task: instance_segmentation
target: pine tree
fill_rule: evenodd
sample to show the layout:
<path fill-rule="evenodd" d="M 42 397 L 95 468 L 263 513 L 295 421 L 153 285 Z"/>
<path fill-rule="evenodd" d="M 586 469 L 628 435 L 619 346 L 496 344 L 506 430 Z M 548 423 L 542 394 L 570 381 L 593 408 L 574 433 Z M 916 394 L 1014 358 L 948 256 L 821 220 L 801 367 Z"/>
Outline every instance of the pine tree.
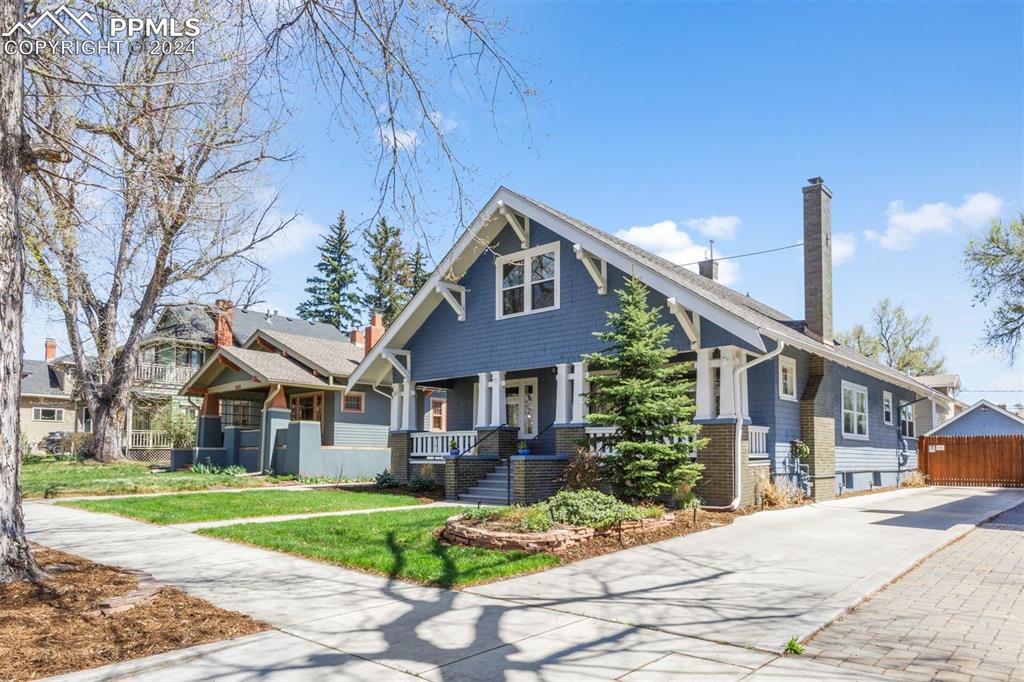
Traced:
<path fill-rule="evenodd" d="M 617 427 L 611 442 L 615 454 L 602 459 L 603 474 L 618 495 L 630 500 L 652 499 L 666 493 L 674 493 L 682 486 L 695 484 L 704 466 L 690 463 L 690 453 L 706 445 L 707 439 L 697 439 L 701 426 L 690 423 L 697 406 L 691 396 L 695 384 L 686 377 L 693 363 L 667 364 L 678 352 L 667 345 L 671 325 L 660 323 L 661 308 L 647 306 L 648 289 L 638 278 L 627 279 L 625 288 L 616 292 L 621 311 L 608 313 L 608 330 L 594 333 L 598 338 L 610 344 L 608 350 L 584 356 L 591 370 L 611 370 L 590 377 L 591 389 L 588 400 L 592 413 L 586 418 L 592 423 Z"/>
<path fill-rule="evenodd" d="M 426 254 L 423 249 L 421 244 L 417 243 L 416 248 L 407 258 L 409 274 L 408 273 L 409 282 L 408 299 L 414 296 L 426 282 L 430 275 L 426 259 Z"/>
<path fill-rule="evenodd" d="M 341 330 L 356 329 L 360 324 L 362 315 L 360 309 L 361 297 L 355 286 L 357 275 L 355 260 L 351 253 L 353 246 L 346 225 L 346 215 L 342 211 L 319 247 L 320 259 L 315 268 L 320 273 L 307 279 L 307 299 L 299 305 L 297 310 L 299 317 L 305 320 L 328 323 Z"/>
<path fill-rule="evenodd" d="M 381 217 L 376 227 L 365 235 L 367 241 L 365 250 L 366 260 L 363 271 L 367 281 L 367 291 L 363 299 L 364 306 L 369 310 L 381 313 L 385 327 L 390 325 L 401 311 L 406 301 L 409 284 L 409 271 L 399 229 L 388 224 L 386 218 Z"/>

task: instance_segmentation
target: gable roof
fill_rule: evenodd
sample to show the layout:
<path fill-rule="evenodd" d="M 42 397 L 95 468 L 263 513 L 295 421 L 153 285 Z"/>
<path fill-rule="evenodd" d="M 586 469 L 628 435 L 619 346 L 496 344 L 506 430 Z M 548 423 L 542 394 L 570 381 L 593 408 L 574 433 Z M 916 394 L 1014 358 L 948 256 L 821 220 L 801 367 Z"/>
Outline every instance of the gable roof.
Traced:
<path fill-rule="evenodd" d="M 206 387 L 212 384 L 215 378 L 230 364 L 247 373 L 259 384 L 281 384 L 318 389 L 330 389 L 335 388 L 326 380 L 315 375 L 296 361 L 289 359 L 278 353 L 235 347 L 220 347 L 211 356 L 180 390 L 179 395 L 187 395 L 193 393 L 197 387 Z"/>
<path fill-rule="evenodd" d="M 980 409 L 981 411 L 990 410 L 997 414 L 1015 422 L 1021 426 L 1021 431 L 1024 431 L 1024 418 L 1021 417 L 985 399 L 981 399 L 969 407 L 959 414 L 944 422 L 924 435 L 929 436 L 935 435 L 939 436 L 944 435 L 942 432 L 952 425 L 962 420 L 969 415 Z M 1002 435 L 1000 434 L 994 434 L 979 433 L 970 435 Z"/>
<path fill-rule="evenodd" d="M 347 339 L 342 341 L 322 339 L 272 330 L 259 329 L 244 342 L 243 347 L 251 348 L 260 337 L 326 375 L 346 377 L 355 369 L 364 354 L 364 345 L 353 343 Z"/>
<path fill-rule="evenodd" d="M 235 343 L 241 345 L 259 330 L 275 331 L 324 340 L 347 341 L 347 335 L 329 324 L 318 322 L 310 322 L 297 318 L 239 307 L 233 309 L 232 329 Z M 211 308 L 198 304 L 167 307 L 160 318 L 156 329 L 146 337 L 147 341 L 169 338 L 213 345 L 215 328 Z"/>
<path fill-rule="evenodd" d="M 934 388 L 942 388 L 951 387 L 955 389 L 959 389 L 961 385 L 960 375 L 956 374 L 941 374 L 939 375 L 922 375 L 915 377 L 918 381 L 927 386 Z"/>
<path fill-rule="evenodd" d="M 810 333 L 803 320 L 796 320 L 765 304 L 733 290 L 717 281 L 705 277 L 533 199 L 501 186 L 445 257 L 381 339 L 350 376 L 350 385 L 357 381 L 379 384 L 391 367 L 378 362 L 384 349 L 401 347 L 443 298 L 435 289 L 442 277 L 459 279 L 507 223 L 500 211 L 503 205 L 580 245 L 585 250 L 626 272 L 636 271 L 648 285 L 738 337 L 757 352 L 766 352 L 764 338 L 779 341 L 908 388 L 918 394 L 945 402 L 948 397 L 902 373 L 835 343 L 827 345 Z"/>
<path fill-rule="evenodd" d="M 62 389 L 60 378 L 56 370 L 45 361 L 24 359 L 22 370 L 21 395 L 26 396 L 48 396 L 68 398 Z"/>

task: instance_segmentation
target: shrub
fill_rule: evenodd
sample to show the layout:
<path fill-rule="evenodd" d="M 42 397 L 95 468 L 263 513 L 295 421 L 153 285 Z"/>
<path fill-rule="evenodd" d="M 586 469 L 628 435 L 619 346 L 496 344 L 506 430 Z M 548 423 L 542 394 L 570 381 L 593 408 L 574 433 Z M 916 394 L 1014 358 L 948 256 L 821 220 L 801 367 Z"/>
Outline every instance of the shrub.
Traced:
<path fill-rule="evenodd" d="M 568 525 L 592 527 L 596 529 L 603 529 L 624 521 L 658 517 L 664 513 L 664 508 L 657 506 L 632 506 L 613 497 L 595 490 L 581 490 L 577 491 L 561 491 L 549 500 L 546 504 L 552 519 L 556 522 Z"/>
<path fill-rule="evenodd" d="M 924 487 L 928 485 L 927 476 L 918 470 L 914 470 L 899 482 L 900 487 L 915 488 Z"/>
<path fill-rule="evenodd" d="M 421 492 L 433 489 L 436 485 L 435 479 L 418 474 L 414 474 L 409 480 L 408 485 L 411 490 L 415 492 Z"/>
<path fill-rule="evenodd" d="M 769 471 L 762 469 L 757 473 L 756 487 L 764 504 L 771 507 L 783 507 L 795 504 L 801 499 L 801 494 L 795 486 L 787 484 L 777 485 L 772 479 Z"/>
<path fill-rule="evenodd" d="M 91 433 L 77 432 L 67 435 L 64 440 L 65 452 L 74 456 L 79 459 L 94 456 L 93 437 Z"/>
<path fill-rule="evenodd" d="M 398 482 L 392 474 L 389 469 L 386 469 L 375 476 L 375 485 L 379 488 L 392 488 L 398 486 Z"/>
<path fill-rule="evenodd" d="M 237 465 L 233 465 L 225 467 L 221 467 L 208 463 L 196 463 L 191 468 L 191 472 L 195 474 L 208 475 L 217 475 L 236 476 L 243 475 L 247 473 L 244 467 Z"/>
<path fill-rule="evenodd" d="M 562 480 L 566 488 L 573 490 L 594 489 L 600 477 L 598 458 L 592 449 L 580 447 L 576 450 L 576 454 L 569 459 Z"/>
<path fill-rule="evenodd" d="M 553 524 L 551 516 L 545 502 L 533 505 L 492 508 L 480 507 L 467 512 L 462 516 L 468 520 L 487 523 L 492 528 L 509 532 L 532 533 L 543 532 L 550 530 Z"/>
<path fill-rule="evenodd" d="M 160 408 L 154 417 L 154 429 L 167 434 L 173 448 L 189 448 L 195 446 L 197 433 L 197 419 L 172 402 Z"/>
<path fill-rule="evenodd" d="M 801 459 L 807 458 L 810 454 L 810 449 L 808 445 L 799 439 L 795 439 L 790 442 L 790 454 L 795 457 Z"/>
<path fill-rule="evenodd" d="M 796 655 L 802 655 L 806 650 L 796 637 L 791 637 L 784 646 L 783 650 L 785 654 Z"/>

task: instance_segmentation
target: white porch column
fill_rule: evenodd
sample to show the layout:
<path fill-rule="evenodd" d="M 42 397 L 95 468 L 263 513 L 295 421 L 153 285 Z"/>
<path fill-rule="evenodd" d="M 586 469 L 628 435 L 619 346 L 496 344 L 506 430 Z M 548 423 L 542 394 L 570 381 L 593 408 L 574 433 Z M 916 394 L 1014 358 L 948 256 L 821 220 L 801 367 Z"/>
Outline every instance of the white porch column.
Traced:
<path fill-rule="evenodd" d="M 401 418 L 402 424 L 402 429 L 407 431 L 416 429 L 415 410 L 416 412 L 415 385 L 412 381 L 406 380 L 402 386 L 402 414 Z"/>
<path fill-rule="evenodd" d="M 714 400 L 711 361 L 713 349 L 701 349 L 697 351 L 696 374 L 696 419 L 709 419 L 713 417 Z"/>
<path fill-rule="evenodd" d="M 393 383 L 392 388 L 390 423 L 390 431 L 398 431 L 401 425 L 401 416 L 402 389 L 400 383 Z"/>
<path fill-rule="evenodd" d="M 734 396 L 734 382 L 735 356 L 731 348 L 727 351 L 723 350 L 721 358 L 720 377 L 720 409 L 718 417 L 735 417 L 736 413 L 738 396 Z"/>
<path fill-rule="evenodd" d="M 476 428 L 483 428 L 489 425 L 490 421 L 490 403 L 489 372 L 480 372 L 478 376 L 477 393 Z"/>
<path fill-rule="evenodd" d="M 569 369 L 569 363 L 559 363 L 556 367 L 556 397 L 555 424 L 564 424 L 568 422 L 568 409 L 570 404 Z"/>
<path fill-rule="evenodd" d="M 572 423 L 577 424 L 584 423 L 585 406 L 586 394 L 585 380 L 586 362 L 573 362 L 572 410 Z"/>
<path fill-rule="evenodd" d="M 491 404 L 491 417 L 490 426 L 496 427 L 506 422 L 506 416 L 505 375 L 505 371 L 495 371 L 491 373 L 491 387 L 492 391 Z"/>

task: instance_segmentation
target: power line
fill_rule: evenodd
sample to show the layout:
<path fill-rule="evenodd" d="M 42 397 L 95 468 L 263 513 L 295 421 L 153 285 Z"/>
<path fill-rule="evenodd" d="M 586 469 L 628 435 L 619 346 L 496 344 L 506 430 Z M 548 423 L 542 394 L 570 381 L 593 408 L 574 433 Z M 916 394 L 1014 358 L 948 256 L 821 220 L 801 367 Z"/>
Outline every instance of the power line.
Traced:
<path fill-rule="evenodd" d="M 803 246 L 802 241 L 801 243 L 769 249 L 730 256 L 709 259 L 715 261 L 720 261 L 765 254 L 766 254 Z M 681 266 L 698 265 L 701 261 L 694 262 L 681 264 Z"/>
<path fill-rule="evenodd" d="M 997 393 L 1019 393 L 1024 392 L 1024 388 L 1017 389 L 959 389 L 959 392 L 974 392 Z"/>

